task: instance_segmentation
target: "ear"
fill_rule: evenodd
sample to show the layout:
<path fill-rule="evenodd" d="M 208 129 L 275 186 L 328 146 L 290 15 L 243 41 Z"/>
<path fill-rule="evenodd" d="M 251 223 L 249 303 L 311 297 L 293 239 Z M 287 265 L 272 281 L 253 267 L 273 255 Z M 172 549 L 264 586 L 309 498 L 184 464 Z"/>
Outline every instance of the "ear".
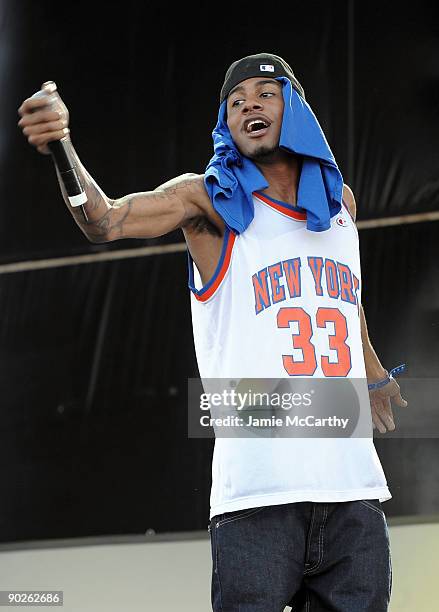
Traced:
<path fill-rule="evenodd" d="M 355 221 L 356 217 L 356 203 L 355 198 L 353 192 L 349 186 L 345 184 L 344 183 L 343 190 L 343 201 L 348 208 L 351 215 L 354 221 Z"/>

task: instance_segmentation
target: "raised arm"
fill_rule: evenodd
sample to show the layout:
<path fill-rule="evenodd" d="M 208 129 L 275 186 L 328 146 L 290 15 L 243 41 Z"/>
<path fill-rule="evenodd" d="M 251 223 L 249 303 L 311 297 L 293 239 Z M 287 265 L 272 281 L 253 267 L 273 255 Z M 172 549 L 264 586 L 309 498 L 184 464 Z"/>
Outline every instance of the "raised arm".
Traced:
<path fill-rule="evenodd" d="M 61 190 L 68 209 L 83 232 L 91 242 L 107 242 L 123 238 L 150 238 L 160 236 L 180 227 L 184 227 L 191 219 L 207 215 L 208 198 L 204 188 L 203 177 L 195 174 L 185 174 L 171 180 L 151 191 L 135 193 L 116 199 L 109 198 L 97 184 L 84 167 L 71 143 L 68 125 L 69 113 L 58 93 L 55 93 L 56 101 L 51 103 L 49 97 L 29 98 L 23 102 L 18 111 L 21 118 L 18 124 L 30 143 L 41 153 L 46 155 L 51 154 L 46 144 L 51 141 L 63 139 L 69 147 L 76 162 L 76 169 L 87 196 L 87 203 L 82 207 L 71 207 L 57 168 L 56 170 Z"/>
<path fill-rule="evenodd" d="M 115 199 L 108 198 L 84 167 L 70 142 L 79 177 L 84 187 L 88 200 L 84 207 L 87 219 L 83 215 L 81 210 L 71 207 L 57 169 L 57 173 L 59 182 L 67 207 L 81 229 L 91 242 L 107 242 L 125 238 L 151 238 L 163 235 L 186 225 L 191 219 L 206 215 L 203 206 L 205 202 L 203 177 L 195 174 L 183 174 L 163 184 L 151 191 L 134 193 Z"/>

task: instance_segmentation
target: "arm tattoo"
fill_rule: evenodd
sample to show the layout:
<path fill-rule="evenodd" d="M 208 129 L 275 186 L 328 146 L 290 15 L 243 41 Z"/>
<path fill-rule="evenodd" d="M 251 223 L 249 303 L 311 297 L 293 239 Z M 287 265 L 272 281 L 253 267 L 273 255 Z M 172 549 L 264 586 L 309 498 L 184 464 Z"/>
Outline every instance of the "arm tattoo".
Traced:
<path fill-rule="evenodd" d="M 132 207 L 132 199 L 129 199 L 123 207 L 122 214 L 119 215 L 115 213 L 116 209 L 111 208 L 98 219 L 85 224 L 87 233 L 91 237 L 96 241 L 105 241 L 106 237 L 112 232 L 116 238 L 123 238 L 123 227 L 124 223 L 131 211 Z"/>
<path fill-rule="evenodd" d="M 99 206 L 102 200 L 102 196 L 100 192 L 97 188 L 93 181 L 90 180 L 88 181 L 87 198 L 88 201 L 86 205 L 86 210 L 91 211 L 96 210 Z"/>
<path fill-rule="evenodd" d="M 195 194 L 197 189 L 197 185 L 193 178 L 199 175 L 194 175 L 190 178 L 181 179 L 181 178 L 176 179 L 172 179 L 166 183 L 162 185 L 154 191 L 154 196 L 160 199 L 162 198 L 165 199 L 174 196 L 178 195 L 178 191 L 184 191 L 188 194 L 192 191 L 193 194 Z"/>

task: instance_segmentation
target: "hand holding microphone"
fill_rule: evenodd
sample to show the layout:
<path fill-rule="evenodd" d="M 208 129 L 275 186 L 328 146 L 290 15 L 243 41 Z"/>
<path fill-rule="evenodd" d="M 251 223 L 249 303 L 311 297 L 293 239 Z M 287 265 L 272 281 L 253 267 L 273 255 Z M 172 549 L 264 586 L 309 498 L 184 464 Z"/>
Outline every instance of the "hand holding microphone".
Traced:
<path fill-rule="evenodd" d="M 36 147 L 39 152 L 46 155 L 51 154 L 57 166 L 69 199 L 70 206 L 78 206 L 86 203 L 87 198 L 75 168 L 75 163 L 69 147 L 70 140 L 68 124 L 69 120 L 69 113 L 64 103 L 57 92 L 56 84 L 52 81 L 44 82 L 41 89 L 23 102 L 17 112 L 22 116 L 18 123 L 29 143 Z"/>

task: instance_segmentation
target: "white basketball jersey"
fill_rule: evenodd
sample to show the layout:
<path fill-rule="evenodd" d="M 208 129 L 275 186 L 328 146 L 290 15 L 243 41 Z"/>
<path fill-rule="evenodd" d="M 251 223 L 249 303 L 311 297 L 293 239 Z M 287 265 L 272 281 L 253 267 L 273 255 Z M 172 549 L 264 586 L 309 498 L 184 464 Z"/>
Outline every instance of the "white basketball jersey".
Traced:
<path fill-rule="evenodd" d="M 238 236 L 226 228 L 221 256 L 212 279 L 203 287 L 196 267 L 189 253 L 189 279 L 194 339 L 199 370 L 201 379 L 237 378 L 342 377 L 366 379 L 362 346 L 359 310 L 361 302 L 361 276 L 358 231 L 346 207 L 331 219 L 331 227 L 322 233 L 306 230 L 306 211 L 268 197 L 261 193 L 254 193 L 254 218 L 246 230 Z M 378 498 L 382 502 L 392 498 L 371 437 L 342 438 L 291 437 L 285 438 L 216 437 L 213 456 L 210 516 L 247 508 L 303 501 L 330 502 Z"/>

